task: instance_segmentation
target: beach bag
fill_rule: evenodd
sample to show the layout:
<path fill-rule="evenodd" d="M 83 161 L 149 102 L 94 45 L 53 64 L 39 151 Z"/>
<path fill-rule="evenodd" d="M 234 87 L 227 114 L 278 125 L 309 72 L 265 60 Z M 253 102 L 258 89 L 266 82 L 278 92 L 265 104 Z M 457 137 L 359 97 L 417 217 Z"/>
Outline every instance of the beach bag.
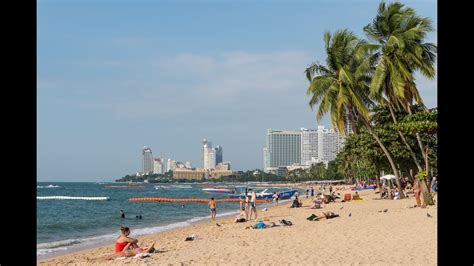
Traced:
<path fill-rule="evenodd" d="M 284 225 L 289 226 L 293 225 L 291 221 L 288 221 L 283 219 L 279 221 L 281 222 L 280 223 Z"/>

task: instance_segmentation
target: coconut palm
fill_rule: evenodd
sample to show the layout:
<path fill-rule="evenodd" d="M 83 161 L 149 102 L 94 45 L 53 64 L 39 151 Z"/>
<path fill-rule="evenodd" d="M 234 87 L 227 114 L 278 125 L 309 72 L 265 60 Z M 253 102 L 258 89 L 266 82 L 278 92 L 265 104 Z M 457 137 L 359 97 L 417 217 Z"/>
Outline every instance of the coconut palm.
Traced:
<path fill-rule="evenodd" d="M 402 189 L 398 178 L 398 170 L 391 155 L 372 127 L 370 120 L 370 114 L 369 110 L 373 103 L 369 96 L 369 83 L 371 79 L 371 67 L 373 62 L 367 51 L 364 52 L 362 48 L 366 46 L 366 42 L 357 38 L 353 33 L 348 30 L 336 31 L 332 37 L 328 31 L 324 35 L 325 49 L 327 54 L 326 65 L 315 63 L 308 67 L 305 72 L 310 84 L 306 94 L 313 96 L 308 104 L 312 107 L 318 104 L 316 116 L 318 122 L 321 120 L 324 114 L 329 113 L 332 124 L 337 131 L 343 134 L 348 123 L 355 125 L 363 124 L 370 134 L 374 137 L 386 156 L 397 179 L 397 185 L 401 193 Z"/>
<path fill-rule="evenodd" d="M 379 97 L 381 104 L 388 104 L 394 123 L 398 123 L 393 110 L 402 108 L 411 114 L 411 105 L 415 103 L 424 105 L 416 87 L 414 75 L 416 71 L 429 78 L 434 78 L 435 74 L 434 66 L 436 58 L 437 48 L 435 44 L 424 42 L 427 33 L 433 30 L 431 19 L 417 16 L 415 11 L 398 2 L 387 5 L 383 2 L 379 4 L 378 13 L 372 22 L 363 28 L 370 40 L 376 43 L 366 45 L 365 49 L 373 51 L 373 58 L 377 62 L 370 86 L 371 95 Z M 423 171 L 421 165 L 402 132 L 397 131 L 407 147 L 419 171 Z M 416 136 L 423 159 L 428 160 L 418 132 Z"/>
<path fill-rule="evenodd" d="M 379 4 L 378 13 L 372 22 L 364 27 L 364 31 L 367 35 L 369 39 L 376 43 L 365 45 L 365 48 L 374 52 L 373 57 L 376 62 L 375 70 L 373 76 L 370 86 L 371 95 L 384 96 L 386 101 L 392 113 L 394 108 L 403 108 L 411 114 L 411 110 L 410 106 L 415 102 L 423 106 L 422 100 L 416 87 L 414 74 L 417 70 L 423 75 L 429 78 L 434 78 L 435 74 L 434 64 L 435 64 L 437 48 L 435 44 L 422 42 L 426 37 L 427 33 L 433 30 L 431 20 L 428 18 L 417 16 L 414 10 L 410 8 L 405 8 L 403 4 L 397 2 L 387 5 L 383 2 Z M 423 146 L 418 135 L 417 137 L 421 151 L 424 159 L 425 157 Z M 421 165 L 416 161 L 417 166 Z"/>

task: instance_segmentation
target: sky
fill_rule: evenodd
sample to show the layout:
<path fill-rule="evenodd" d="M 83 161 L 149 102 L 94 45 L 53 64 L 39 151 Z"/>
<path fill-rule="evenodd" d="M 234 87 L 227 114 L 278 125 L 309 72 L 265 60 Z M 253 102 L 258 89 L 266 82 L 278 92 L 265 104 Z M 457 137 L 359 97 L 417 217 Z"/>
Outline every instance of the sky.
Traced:
<path fill-rule="evenodd" d="M 203 138 L 223 147 L 223 159 L 230 162 L 233 170 L 261 169 L 263 165 L 263 150 L 267 128 L 282 129 L 317 128 L 315 113 L 309 106 L 308 83 L 304 74 L 305 68 L 315 62 L 324 63 L 323 32 L 347 28 L 362 38 L 367 38 L 361 29 L 375 18 L 379 0 L 322 0 L 318 1 L 248 0 L 225 1 L 209 0 L 152 1 L 148 0 L 38 0 L 37 5 L 37 181 L 109 181 L 140 171 L 142 146 L 149 146 L 155 155 L 183 162 L 190 161 L 194 167 L 201 167 L 201 143 Z M 417 75 L 417 85 L 427 107 L 437 107 L 437 82 Z M 435 0 L 401 1 L 416 10 L 418 14 L 432 19 L 436 31 L 437 25 L 437 8 Z M 427 41 L 437 43 L 437 35 L 435 30 L 427 37 Z M 326 117 L 318 124 L 330 127 L 330 120 Z"/>

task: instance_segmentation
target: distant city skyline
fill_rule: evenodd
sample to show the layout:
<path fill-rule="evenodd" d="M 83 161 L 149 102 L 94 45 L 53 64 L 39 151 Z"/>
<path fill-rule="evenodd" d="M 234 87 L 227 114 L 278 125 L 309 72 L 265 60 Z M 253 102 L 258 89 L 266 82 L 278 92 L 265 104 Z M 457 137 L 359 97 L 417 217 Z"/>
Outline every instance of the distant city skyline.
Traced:
<path fill-rule="evenodd" d="M 374 19 L 380 1 L 358 0 L 313 1 L 301 0 L 250 1 L 242 0 L 223 2 L 209 0 L 159 1 L 129 0 L 107 1 L 73 1 L 41 0 L 37 2 L 37 181 L 111 181 L 127 174 L 141 171 L 143 164 L 139 157 L 145 144 L 152 148 L 154 156 L 186 160 L 196 167 L 202 167 L 202 139 L 207 138 L 225 149 L 224 161 L 231 162 L 233 170 L 261 169 L 263 164 L 262 149 L 265 145 L 265 133 L 268 128 L 298 129 L 302 127 L 317 128 L 315 113 L 309 106 L 306 91 L 309 84 L 304 74 L 305 69 L 312 62 L 325 62 L 323 32 L 349 28 L 361 38 L 366 38 L 362 28 Z M 431 108 L 437 106 L 437 82 L 417 75 L 416 82 L 426 105 Z M 435 0 L 401 1 L 407 6 L 415 9 L 418 14 L 432 19 L 437 29 L 437 5 Z M 427 37 L 427 41 L 437 43 L 437 33 L 432 31 Z M 331 128 L 330 120 L 325 116 L 319 124 Z"/>

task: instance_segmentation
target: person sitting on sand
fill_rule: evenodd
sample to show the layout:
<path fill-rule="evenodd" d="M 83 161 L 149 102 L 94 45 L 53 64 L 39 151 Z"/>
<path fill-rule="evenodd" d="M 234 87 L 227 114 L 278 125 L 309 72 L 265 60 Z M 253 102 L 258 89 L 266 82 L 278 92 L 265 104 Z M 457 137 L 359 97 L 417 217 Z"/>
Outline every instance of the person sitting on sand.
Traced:
<path fill-rule="evenodd" d="M 354 200 L 361 200 L 361 199 L 357 191 L 356 191 L 354 196 L 351 198 Z"/>
<path fill-rule="evenodd" d="M 322 202 L 318 199 L 313 201 L 314 203 L 314 205 L 310 208 L 313 209 L 319 209 L 321 208 L 321 204 Z"/>
<path fill-rule="evenodd" d="M 236 223 L 242 222 L 246 222 L 247 218 L 247 212 L 244 206 L 241 210 L 240 214 L 235 217 L 237 218 L 233 221 Z"/>
<path fill-rule="evenodd" d="M 292 206 L 291 204 L 290 208 L 297 208 L 302 206 L 302 203 L 296 195 L 295 198 L 293 201 Z"/>
<path fill-rule="evenodd" d="M 400 199 L 400 191 L 399 193 L 398 189 L 396 189 L 394 194 L 394 198 L 392 199 L 396 200 Z"/>
<path fill-rule="evenodd" d="M 155 251 L 154 246 L 155 242 L 153 242 L 151 246 L 146 248 L 140 248 L 137 244 L 139 240 L 127 236 L 130 234 L 130 229 L 127 227 L 120 227 L 121 235 L 117 239 L 115 243 L 115 254 L 106 257 L 103 259 L 109 260 L 114 259 L 120 257 L 131 257 L 141 253 L 152 253 Z"/>
<path fill-rule="evenodd" d="M 139 248 L 137 244 L 139 240 L 132 238 L 128 237 L 130 233 L 130 229 L 127 227 L 121 227 L 120 229 L 121 233 L 119 237 L 117 239 L 115 243 L 115 252 L 121 252 L 125 250 Z"/>

